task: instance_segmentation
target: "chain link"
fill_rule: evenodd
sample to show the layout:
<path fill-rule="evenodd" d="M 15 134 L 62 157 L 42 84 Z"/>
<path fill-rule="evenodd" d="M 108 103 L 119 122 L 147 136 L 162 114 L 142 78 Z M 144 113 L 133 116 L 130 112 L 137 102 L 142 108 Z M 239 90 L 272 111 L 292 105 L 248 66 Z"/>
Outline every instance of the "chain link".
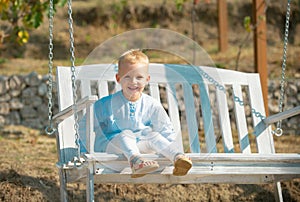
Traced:
<path fill-rule="evenodd" d="M 202 70 L 199 70 L 197 69 L 204 78 L 212 84 L 219 90 L 225 93 L 226 93 L 226 90 L 224 86 L 222 85 L 217 81 L 213 78 L 207 73 Z M 262 120 L 266 118 L 266 117 L 259 112 L 257 111 L 253 108 L 251 110 L 252 112 L 256 117 L 261 119 Z M 238 97 L 239 96 L 233 95 L 233 98 L 235 102 L 239 103 L 239 105 L 244 106 L 244 102 Z"/>
<path fill-rule="evenodd" d="M 56 129 L 53 127 L 52 118 L 53 115 L 52 110 L 53 105 L 52 101 L 53 97 L 52 93 L 53 87 L 53 75 L 52 77 L 53 69 L 53 17 L 54 13 L 53 4 L 53 0 L 50 0 L 49 3 L 49 61 L 48 65 L 49 69 L 48 74 L 48 117 L 49 124 L 48 125 L 45 129 L 46 134 L 51 135 L 55 133 Z"/>
<path fill-rule="evenodd" d="M 284 40 L 283 54 L 282 63 L 282 70 L 280 86 L 281 86 L 280 89 L 279 108 L 279 112 L 282 112 L 283 110 L 284 95 L 285 85 L 285 75 L 287 56 L 287 48 L 288 42 L 289 28 L 290 10 L 290 0 L 288 0 L 287 6 L 286 19 L 285 25 Z M 281 120 L 277 122 L 277 128 L 271 132 L 277 136 L 281 136 L 283 134 L 282 127 L 282 120 Z"/>
<path fill-rule="evenodd" d="M 71 70 L 72 74 L 71 77 L 73 94 L 74 110 L 74 118 L 75 124 L 74 122 L 75 138 L 75 142 L 77 149 L 77 158 L 79 162 L 80 160 L 80 151 L 79 134 L 78 130 L 79 126 L 78 121 L 78 115 L 76 101 L 77 103 L 77 91 L 76 80 L 75 61 L 75 51 L 74 44 L 73 27 L 72 8 L 72 0 L 68 0 L 68 14 L 69 18 L 68 22 L 69 24 L 70 44 L 70 51 L 71 55 L 70 59 L 71 65 Z"/>

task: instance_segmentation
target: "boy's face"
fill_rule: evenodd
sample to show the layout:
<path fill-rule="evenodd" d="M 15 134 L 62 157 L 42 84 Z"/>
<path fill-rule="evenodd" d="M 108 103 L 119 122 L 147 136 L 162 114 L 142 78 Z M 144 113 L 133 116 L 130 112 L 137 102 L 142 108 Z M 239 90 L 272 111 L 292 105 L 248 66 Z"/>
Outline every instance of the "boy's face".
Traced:
<path fill-rule="evenodd" d="M 141 94 L 143 91 L 145 86 L 150 79 L 150 76 L 148 72 L 148 68 L 146 64 L 137 63 L 135 64 L 127 63 L 123 63 L 121 67 L 116 75 L 116 79 L 118 83 L 120 83 L 121 86 L 123 91 L 123 96 L 130 101 L 136 101 L 140 98 Z"/>

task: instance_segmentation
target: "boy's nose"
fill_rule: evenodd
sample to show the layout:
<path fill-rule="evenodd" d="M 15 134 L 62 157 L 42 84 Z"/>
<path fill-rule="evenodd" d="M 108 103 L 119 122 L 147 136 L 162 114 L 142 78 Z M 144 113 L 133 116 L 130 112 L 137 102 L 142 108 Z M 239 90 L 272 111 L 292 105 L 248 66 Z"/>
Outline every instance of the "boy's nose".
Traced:
<path fill-rule="evenodd" d="M 137 80 L 134 76 L 131 80 L 132 83 L 136 83 L 137 81 Z"/>

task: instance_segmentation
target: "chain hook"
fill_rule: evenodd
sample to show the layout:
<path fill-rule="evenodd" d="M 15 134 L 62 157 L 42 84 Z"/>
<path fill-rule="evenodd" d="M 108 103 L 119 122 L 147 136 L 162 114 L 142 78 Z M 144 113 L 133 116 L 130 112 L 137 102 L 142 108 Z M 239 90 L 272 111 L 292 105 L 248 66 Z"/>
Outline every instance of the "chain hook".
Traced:
<path fill-rule="evenodd" d="M 284 131 L 280 128 L 276 128 L 275 130 L 272 130 L 272 134 L 277 136 L 278 137 L 282 136 L 283 132 Z"/>
<path fill-rule="evenodd" d="M 54 134 L 56 131 L 56 129 L 51 125 L 50 125 L 46 127 L 45 130 L 46 134 L 50 136 Z"/>

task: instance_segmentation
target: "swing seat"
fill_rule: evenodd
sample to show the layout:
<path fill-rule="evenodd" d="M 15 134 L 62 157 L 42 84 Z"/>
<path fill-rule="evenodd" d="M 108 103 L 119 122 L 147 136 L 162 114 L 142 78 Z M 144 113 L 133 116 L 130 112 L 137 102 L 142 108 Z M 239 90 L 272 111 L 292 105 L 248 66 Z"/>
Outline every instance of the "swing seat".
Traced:
<path fill-rule="evenodd" d="M 275 200 L 282 201 L 282 196 L 280 182 L 300 178 L 300 154 L 292 153 L 275 153 L 273 138 L 271 132 L 271 124 L 277 121 L 300 113 L 300 107 L 266 118 L 259 76 L 255 73 L 246 73 L 210 67 L 170 64 L 157 64 L 151 63 L 149 69 L 151 80 L 145 91 L 161 102 L 167 111 L 178 135 L 176 141 L 180 149 L 193 160 L 193 166 L 185 177 L 172 176 L 173 166 L 169 160 L 157 154 L 144 154 L 145 158 L 156 160 L 160 165 L 160 170 L 140 178 L 131 178 L 131 170 L 125 157 L 121 155 L 96 152 L 96 139 L 94 127 L 93 102 L 121 88 L 115 82 L 116 67 L 111 64 L 101 64 L 80 66 L 76 67 L 77 88 L 79 100 L 74 107 L 72 91 L 71 71 L 69 67 L 57 67 L 58 102 L 60 112 L 53 118 L 58 124 L 57 144 L 59 155 L 58 167 L 60 171 L 61 189 L 61 199 L 66 201 L 67 197 L 66 183 L 83 182 L 87 183 L 87 201 L 93 201 L 94 183 L 178 183 L 186 184 L 195 183 L 219 183 L 254 184 L 275 183 Z M 75 143 L 74 116 L 75 109 L 85 119 L 84 126 L 85 135 L 80 134 L 83 144 L 87 151 L 81 154 L 85 161 L 77 166 L 72 161 L 78 150 Z M 122 168 L 120 172 L 110 169 L 115 166 Z"/>

